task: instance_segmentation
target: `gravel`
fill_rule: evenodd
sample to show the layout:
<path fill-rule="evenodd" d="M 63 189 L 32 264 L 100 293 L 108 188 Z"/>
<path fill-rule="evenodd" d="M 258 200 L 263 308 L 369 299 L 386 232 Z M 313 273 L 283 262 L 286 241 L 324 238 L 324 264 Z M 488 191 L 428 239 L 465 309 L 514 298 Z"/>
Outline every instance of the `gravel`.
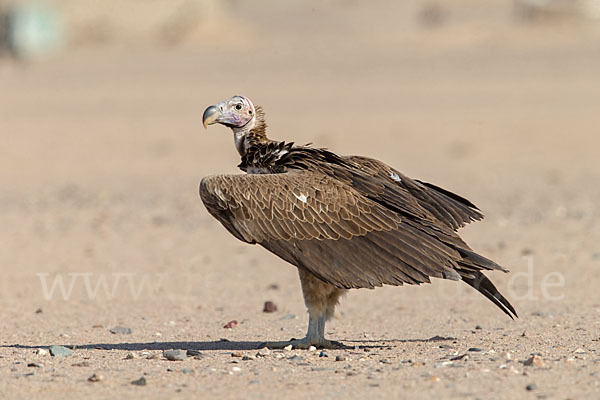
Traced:
<path fill-rule="evenodd" d="M 70 356 L 73 354 L 72 350 L 71 350 L 66 347 L 57 345 L 52 345 L 54 346 L 50 346 L 49 350 L 51 355 L 57 357 L 61 357 Z"/>
<path fill-rule="evenodd" d="M 186 351 L 177 349 L 179 350 L 171 350 L 165 351 L 163 352 L 163 356 L 167 359 L 171 361 L 182 361 L 187 359 L 187 355 Z"/>
<path fill-rule="evenodd" d="M 122 335 L 132 334 L 132 332 L 131 328 L 120 326 L 116 326 L 108 330 L 113 334 L 124 334 Z"/>

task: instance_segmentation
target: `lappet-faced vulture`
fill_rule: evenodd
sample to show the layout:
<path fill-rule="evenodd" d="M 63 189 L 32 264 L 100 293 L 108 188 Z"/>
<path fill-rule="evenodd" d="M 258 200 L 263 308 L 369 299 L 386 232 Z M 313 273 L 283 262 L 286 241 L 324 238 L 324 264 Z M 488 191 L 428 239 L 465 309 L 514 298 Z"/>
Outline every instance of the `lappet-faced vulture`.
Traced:
<path fill-rule="evenodd" d="M 244 96 L 236 96 L 204 110 L 203 126 L 218 123 L 232 129 L 235 146 L 241 157 L 240 168 L 245 174 L 207 176 L 200 182 L 200 195 L 208 211 L 235 237 L 250 244 L 258 244 L 298 268 L 305 302 L 309 315 L 308 333 L 304 339 L 270 343 L 268 347 L 283 347 L 290 344 L 297 348 L 306 348 L 312 345 L 323 348 L 338 347 L 339 343 L 324 339 L 325 321 L 332 317 L 341 295 L 352 288 L 373 288 L 378 286 L 429 283 L 431 277 L 463 281 L 483 294 L 511 318 L 516 315 L 515 310 L 484 274 L 482 270 L 507 270 L 490 260 L 474 252 L 455 232 L 470 221 L 482 219 L 483 215 L 476 206 L 466 199 L 432 184 L 412 179 L 380 161 L 362 156 L 341 156 L 325 149 L 271 140 L 266 137 L 266 125 L 263 111 Z"/>

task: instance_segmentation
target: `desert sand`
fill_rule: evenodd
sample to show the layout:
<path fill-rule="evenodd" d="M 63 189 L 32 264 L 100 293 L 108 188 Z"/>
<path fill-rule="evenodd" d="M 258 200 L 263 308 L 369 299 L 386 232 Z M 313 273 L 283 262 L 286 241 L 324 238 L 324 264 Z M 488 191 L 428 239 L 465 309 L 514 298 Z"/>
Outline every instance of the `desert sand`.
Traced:
<path fill-rule="evenodd" d="M 232 3 L 229 18 L 215 25 L 213 33 L 170 47 L 136 41 L 73 47 L 58 56 L 29 62 L 0 58 L 0 255 L 1 275 L 0 398 L 329 398 L 600 399 L 600 152 L 600 71 L 599 34 L 593 23 L 570 21 L 528 24 L 513 21 L 509 9 L 468 7 L 450 14 L 442 26 L 422 26 L 414 11 L 386 3 L 374 8 L 349 1 L 310 7 L 298 2 L 290 9 L 271 3 L 258 10 L 245 3 Z M 350 291 L 327 327 L 327 336 L 345 343 L 348 349 L 319 351 L 257 351 L 261 342 L 304 336 L 307 320 L 296 269 L 260 248 L 237 241 L 206 212 L 198 196 L 199 179 L 212 173 L 237 173 L 238 157 L 227 128 L 201 129 L 203 108 L 239 92 L 265 108 L 272 138 L 327 147 L 339 153 L 375 156 L 410 176 L 431 182 L 469 198 L 484 211 L 486 218 L 461 230 L 461 235 L 477 251 L 511 270 L 510 274 L 487 273 L 520 314 L 514 322 L 466 284 L 436 280 L 430 285 Z M 182 361 L 168 361 L 161 354 L 170 349 L 197 350 L 201 354 Z M 45 353 L 50 345 L 74 346 L 72 355 L 58 358 Z M 273 301 L 279 310 L 264 314 L 263 302 Z M 130 328 L 131 334 L 109 332 L 117 326 Z M 230 330 L 222 327 L 233 319 L 239 323 Z M 144 376 L 146 386 L 130 384 Z"/>

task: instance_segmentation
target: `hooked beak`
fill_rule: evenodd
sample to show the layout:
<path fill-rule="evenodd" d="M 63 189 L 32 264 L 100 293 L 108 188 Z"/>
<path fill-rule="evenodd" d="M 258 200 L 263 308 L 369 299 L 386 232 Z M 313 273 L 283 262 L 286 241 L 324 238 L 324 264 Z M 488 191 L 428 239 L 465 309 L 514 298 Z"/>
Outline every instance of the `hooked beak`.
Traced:
<path fill-rule="evenodd" d="M 203 114 L 202 122 L 205 129 L 206 129 L 208 125 L 214 124 L 220 122 L 220 120 L 224 117 L 223 114 L 220 109 L 217 105 L 212 105 L 206 109 Z"/>

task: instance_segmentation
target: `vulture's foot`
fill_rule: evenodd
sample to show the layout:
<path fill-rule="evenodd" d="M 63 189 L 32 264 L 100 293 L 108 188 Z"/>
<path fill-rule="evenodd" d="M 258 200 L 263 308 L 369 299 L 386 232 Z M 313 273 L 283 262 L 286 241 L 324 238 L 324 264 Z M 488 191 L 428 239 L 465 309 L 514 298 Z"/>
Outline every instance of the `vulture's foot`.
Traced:
<path fill-rule="evenodd" d="M 282 349 L 286 347 L 291 345 L 293 349 L 308 349 L 313 346 L 319 349 L 342 349 L 346 347 L 343 343 L 335 341 L 324 339 L 317 339 L 317 340 L 310 338 L 306 337 L 302 339 L 296 339 L 294 338 L 289 341 L 271 342 L 266 342 L 261 345 L 261 347 L 266 347 L 270 349 Z"/>

